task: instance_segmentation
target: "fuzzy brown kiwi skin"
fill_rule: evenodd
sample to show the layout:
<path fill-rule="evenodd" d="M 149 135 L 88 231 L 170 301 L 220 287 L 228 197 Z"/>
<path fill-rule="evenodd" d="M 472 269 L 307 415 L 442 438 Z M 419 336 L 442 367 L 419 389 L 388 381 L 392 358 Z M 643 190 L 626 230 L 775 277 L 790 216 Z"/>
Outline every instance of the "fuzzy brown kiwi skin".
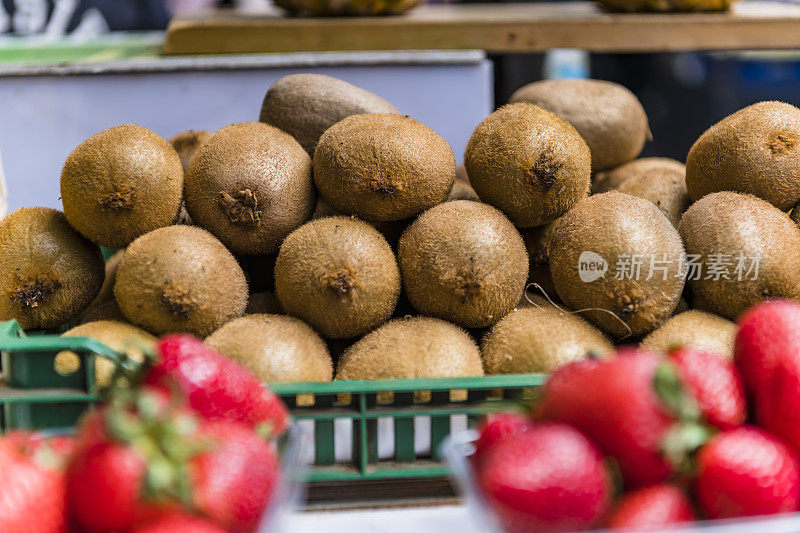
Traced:
<path fill-rule="evenodd" d="M 640 179 L 653 172 L 675 174 L 679 174 L 683 176 L 685 183 L 685 165 L 673 159 L 660 157 L 646 157 L 630 161 L 612 169 L 596 172 L 593 177 L 591 194 L 598 194 L 618 189 L 621 184 L 629 179 Z"/>
<path fill-rule="evenodd" d="M 613 351 L 613 345 L 603 333 L 578 316 L 561 311 L 551 306 L 537 307 L 532 306 L 513 311 L 492 327 L 483 339 L 481 346 L 481 352 L 486 374 L 511 374 L 536 372 L 549 373 L 563 365 L 584 358 L 591 353 L 600 355 Z"/>
<path fill-rule="evenodd" d="M 251 371 L 261 382 L 302 382 L 331 381 L 333 377 L 333 363 L 325 341 L 307 324 L 298 318 L 277 314 L 254 314 L 231 320 L 204 340 L 207 345 L 241 364 Z"/>
<path fill-rule="evenodd" d="M 595 172 L 618 166 L 637 157 L 641 151 L 646 141 L 652 139 L 645 112 L 636 96 L 623 86 L 607 81 L 583 79 L 563 80 L 547 80 L 531 83 L 517 90 L 510 98 L 510 103 L 523 102 L 537 105 L 554 113 L 574 126 L 587 143 L 591 152 L 592 167 Z"/>
<path fill-rule="evenodd" d="M 734 355 L 734 344 L 737 327 L 734 322 L 713 314 L 697 310 L 689 310 L 672 317 L 642 340 L 641 346 L 657 352 L 666 353 L 671 349 L 682 346 L 688 345 L 699 349 L 711 351 L 732 359 Z"/>
<path fill-rule="evenodd" d="M 391 320 L 376 330 L 368 334 L 345 351 L 338 362 L 336 380 L 356 380 L 483 376 L 483 371 L 478 347 L 466 331 L 450 323 L 430 317 L 412 317 Z"/>
<path fill-rule="evenodd" d="M 480 201 L 479 197 L 471 186 L 467 183 L 456 180 L 450 193 L 446 201 L 461 200 Z"/>
<path fill-rule="evenodd" d="M 344 214 L 355 215 L 367 220 L 387 222 L 406 219 L 446 200 L 455 181 L 455 161 L 452 149 L 443 138 L 422 124 L 410 118 L 394 114 L 371 113 L 347 117 L 327 130 L 320 139 L 314 154 L 314 180 L 320 193 L 332 208 Z"/>
<path fill-rule="evenodd" d="M 524 102 L 504 106 L 487 117 L 473 132 L 466 148 L 465 165 L 472 186 L 481 200 L 499 209 L 519 227 L 523 228 L 544 225 L 559 217 L 589 193 L 591 168 L 589 148 L 574 128 L 555 114 Z"/>
<path fill-rule="evenodd" d="M 275 253 L 285 236 L 311 218 L 316 200 L 316 195 L 311 177 L 311 160 L 299 144 L 289 135 L 271 126 L 256 121 L 227 126 L 216 132 L 197 150 L 186 173 L 185 188 L 185 200 L 187 211 L 195 224 L 211 232 L 236 254 L 255 255 Z"/>
<path fill-rule="evenodd" d="M 782 211 L 789 211 L 800 199 L 800 121 L 800 109 L 782 102 L 760 102 L 744 108 L 729 116 L 711 127 L 702 134 L 690 149 L 686 163 L 686 183 L 691 198 L 695 201 L 710 193 L 721 191 L 732 191 L 754 195 L 768 201 Z"/>
<path fill-rule="evenodd" d="M 645 199 L 656 205 L 673 225 L 677 227 L 681 216 L 691 202 L 687 190 L 685 180 L 685 167 L 677 161 L 661 165 L 653 164 L 651 170 L 628 178 L 617 187 L 617 191 Z"/>
<path fill-rule="evenodd" d="M 259 120 L 276 127 L 295 137 L 308 154 L 312 157 L 318 140 L 327 129 L 348 116 L 365 113 L 400 113 L 392 104 L 373 93 L 334 77 L 317 74 L 295 74 L 281 77 L 271 85 L 266 94 L 262 103 Z"/>
<path fill-rule="evenodd" d="M 204 337 L 230 320 L 244 314 L 248 299 L 248 289 L 244 274 L 233 255 L 213 235 L 197 227 L 185 226 L 169 226 L 142 236 L 127 248 L 117 271 L 117 278 L 114 289 L 115 297 L 125 317 L 131 322 L 155 334 L 181 331 Z"/>
<path fill-rule="evenodd" d="M 168 142 L 149 129 L 134 125 L 122 125 L 105 130 L 89 138 L 72 151 L 66 161 L 61 174 L 61 196 L 65 215 L 72 226 L 91 241 L 108 248 L 123 248 L 136 238 L 146 233 L 172 224 L 177 218 L 183 196 L 183 171 L 179 156 Z"/>
<path fill-rule="evenodd" d="M 707 195 L 692 205 L 682 217 L 679 230 L 686 247 L 687 254 L 699 254 L 705 263 L 709 254 L 723 254 L 730 255 L 729 279 L 705 279 L 705 273 L 700 280 L 689 280 L 695 306 L 734 321 L 746 309 L 767 298 L 800 299 L 800 230 L 785 213 L 763 200 L 750 195 L 724 191 Z M 734 271 L 740 253 L 745 259 L 745 269 L 751 266 L 751 258 L 760 256 L 757 280 L 743 272 L 742 281 Z"/>
<path fill-rule="evenodd" d="M 193 156 L 199 147 L 211 136 L 211 132 L 207 130 L 199 130 L 191 129 L 178 133 L 169 139 L 169 143 L 173 146 L 179 156 L 184 172 L 188 169 L 190 163 Z"/>
<path fill-rule="evenodd" d="M 580 312 L 583 316 L 606 333 L 618 338 L 628 335 L 638 337 L 656 328 L 669 317 L 677 305 L 684 287 L 684 251 L 679 234 L 655 205 L 643 199 L 614 191 L 586 198 L 561 218 L 553 234 L 550 247 L 550 269 L 558 296 L 573 310 L 604 309 L 617 315 L 627 327 L 607 312 L 594 310 Z M 585 282 L 580 277 L 578 268 L 579 258 L 583 252 L 595 252 L 609 264 L 605 275 L 593 281 Z M 624 255 L 638 255 L 643 258 L 638 280 L 623 276 L 617 267 Z M 659 261 L 658 266 L 666 269 L 650 271 L 652 257 Z"/>
<path fill-rule="evenodd" d="M 396 306 L 401 287 L 399 269 L 393 252 L 381 234 L 366 222 L 346 217 L 326 217 L 308 223 L 289 235 L 281 246 L 275 266 L 275 278 L 276 294 L 286 312 L 309 323 L 326 338 L 348 338 L 361 335 L 380 325 L 390 317 Z"/>
<path fill-rule="evenodd" d="M 528 258 L 522 237 L 507 218 L 491 206 L 471 201 L 459 200 L 444 203 L 425 212 L 402 234 L 398 246 L 398 257 L 402 273 L 405 292 L 415 309 L 422 314 L 445 319 L 467 328 L 485 327 L 495 323 L 514 308 L 521 298 L 528 275 Z"/>
<path fill-rule="evenodd" d="M 0 320 L 17 320 L 23 329 L 42 329 L 55 328 L 78 317 L 89 305 L 99 292 L 103 282 L 105 273 L 102 253 L 98 247 L 83 237 L 69 225 L 63 213 L 53 209 L 34 207 L 15 210 L 0 222 Z"/>

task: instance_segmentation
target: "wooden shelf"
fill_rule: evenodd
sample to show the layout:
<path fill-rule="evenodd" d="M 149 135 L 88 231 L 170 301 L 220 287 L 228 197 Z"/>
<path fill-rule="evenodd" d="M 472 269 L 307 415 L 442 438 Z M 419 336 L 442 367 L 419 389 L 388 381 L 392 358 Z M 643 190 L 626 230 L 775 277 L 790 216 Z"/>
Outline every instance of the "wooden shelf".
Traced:
<path fill-rule="evenodd" d="M 544 3 L 425 5 L 403 16 L 363 18 L 290 18 L 275 10 L 259 12 L 214 11 L 203 14 L 178 16 L 170 23 L 164 49 L 165 54 L 201 54 L 372 50 L 482 49 L 492 53 L 539 52 L 554 48 L 578 48 L 598 52 L 652 52 L 706 50 L 781 49 L 800 48 L 800 5 L 765 1 L 735 3 L 730 13 L 688 14 L 616 14 L 603 11 L 598 5 L 588 2 Z"/>

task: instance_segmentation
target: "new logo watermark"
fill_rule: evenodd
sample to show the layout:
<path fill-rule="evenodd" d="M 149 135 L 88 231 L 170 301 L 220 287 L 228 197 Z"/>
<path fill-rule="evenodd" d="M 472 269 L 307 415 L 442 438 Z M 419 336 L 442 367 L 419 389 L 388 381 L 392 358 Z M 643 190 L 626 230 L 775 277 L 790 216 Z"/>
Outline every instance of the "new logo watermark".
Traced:
<path fill-rule="evenodd" d="M 610 270 L 616 280 L 650 280 L 654 278 L 665 280 L 670 276 L 692 280 L 757 280 L 760 268 L 761 256 L 746 256 L 742 254 L 709 254 L 705 256 L 698 254 L 684 254 L 677 258 L 670 258 L 665 254 L 660 256 L 653 254 L 619 254 L 612 268 L 608 261 L 599 254 L 592 251 L 583 251 L 578 258 L 578 275 L 582 282 L 589 283 L 604 277 Z"/>
<path fill-rule="evenodd" d="M 579 277 L 584 283 L 588 283 L 604 277 L 609 268 L 609 263 L 601 256 L 595 252 L 591 251 L 583 251 L 580 255 L 578 261 L 578 271 Z"/>

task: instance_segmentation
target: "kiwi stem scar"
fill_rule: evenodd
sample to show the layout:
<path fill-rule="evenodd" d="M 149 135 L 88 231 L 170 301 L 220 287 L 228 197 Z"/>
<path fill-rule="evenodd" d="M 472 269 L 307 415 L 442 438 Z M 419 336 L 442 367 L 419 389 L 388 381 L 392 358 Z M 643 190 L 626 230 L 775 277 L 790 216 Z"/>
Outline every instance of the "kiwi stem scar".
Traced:
<path fill-rule="evenodd" d="M 48 297 L 61 286 L 58 282 L 51 280 L 34 280 L 12 291 L 10 296 L 11 300 L 17 303 L 22 309 L 29 308 L 35 308 L 47 301 Z"/>

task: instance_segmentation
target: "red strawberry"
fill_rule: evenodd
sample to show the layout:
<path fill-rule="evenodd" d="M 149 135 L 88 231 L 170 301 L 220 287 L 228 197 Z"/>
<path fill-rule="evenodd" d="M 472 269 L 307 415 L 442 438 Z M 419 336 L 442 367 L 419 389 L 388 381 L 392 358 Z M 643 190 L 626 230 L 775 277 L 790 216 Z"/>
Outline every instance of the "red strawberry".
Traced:
<path fill-rule="evenodd" d="M 472 457 L 475 462 L 479 462 L 481 457 L 496 443 L 510 435 L 519 433 L 525 431 L 531 427 L 531 423 L 528 418 L 518 413 L 497 413 L 488 415 L 482 422 L 478 429 L 479 431 L 479 437 L 475 443 L 475 451 Z"/>
<path fill-rule="evenodd" d="M 186 334 L 172 334 L 161 339 L 156 348 L 158 361 L 145 377 L 145 383 L 153 385 L 167 385 L 177 383 L 186 395 L 192 408 L 210 420 L 232 420 L 244 423 L 252 427 L 266 426 L 272 436 L 280 435 L 286 428 L 288 421 L 288 413 L 282 401 L 268 389 L 262 386 L 252 374 L 239 364 L 206 346 L 201 340 Z"/>
<path fill-rule="evenodd" d="M 746 417 L 746 405 L 744 387 L 738 371 L 733 362 L 719 354 L 688 347 L 683 347 L 670 352 L 667 358 L 674 363 L 678 375 L 683 385 L 695 400 L 706 421 L 710 424 L 723 429 L 742 425 Z"/>
<path fill-rule="evenodd" d="M 688 497 L 684 492 L 674 485 L 666 484 L 659 484 L 643 488 L 625 495 L 617 504 L 610 517 L 608 523 L 608 529 L 653 529 L 672 524 L 696 520 Z"/>
<path fill-rule="evenodd" d="M 134 533 L 226 533 L 225 531 L 214 524 L 194 516 L 181 513 L 175 513 L 143 527 L 136 529 Z"/>
<path fill-rule="evenodd" d="M 543 532 L 570 531 L 590 527 L 605 513 L 612 493 L 611 481 L 599 450 L 579 432 L 565 424 L 544 424 L 533 426 L 527 431 L 506 437 L 487 450 L 477 470 L 477 483 L 505 530 L 511 533 L 536 531 Z"/>
<path fill-rule="evenodd" d="M 697 499 L 708 518 L 728 518 L 763 515 L 797 511 L 800 505 L 800 465 L 794 452 L 779 440 L 759 428 L 745 426 L 719 433 L 698 454 L 698 475 L 696 483 Z"/>
<path fill-rule="evenodd" d="M 50 447 L 46 440 L 37 435 L 29 433 L 13 433 L 0 440 L 0 475 L 3 481 L 0 491 L 0 531 L 7 532 L 46 533 L 63 533 L 67 531 L 65 496 L 65 482 L 62 464 L 64 457 L 62 446 L 67 441 L 63 439 L 55 440 L 54 447 Z"/>

